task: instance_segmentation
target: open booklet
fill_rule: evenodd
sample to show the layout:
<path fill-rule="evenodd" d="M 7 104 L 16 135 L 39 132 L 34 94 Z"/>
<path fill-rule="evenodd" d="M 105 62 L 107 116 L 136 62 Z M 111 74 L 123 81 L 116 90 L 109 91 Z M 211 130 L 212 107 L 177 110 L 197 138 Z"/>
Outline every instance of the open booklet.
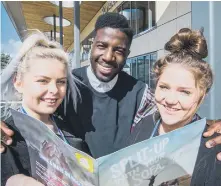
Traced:
<path fill-rule="evenodd" d="M 20 112 L 12 110 L 12 114 L 16 126 L 20 131 L 22 135 L 25 139 L 28 147 L 32 171 L 32 177 L 49 186 L 136 186 L 164 186 L 175 185 L 190 186 L 190 178 L 194 168 L 200 144 L 201 136 L 206 124 L 206 119 L 202 119 L 184 127 L 163 135 L 146 140 L 122 149 L 116 152 L 100 158 L 95 159 L 85 153 L 80 151 L 66 143 L 53 132 L 42 122 Z"/>

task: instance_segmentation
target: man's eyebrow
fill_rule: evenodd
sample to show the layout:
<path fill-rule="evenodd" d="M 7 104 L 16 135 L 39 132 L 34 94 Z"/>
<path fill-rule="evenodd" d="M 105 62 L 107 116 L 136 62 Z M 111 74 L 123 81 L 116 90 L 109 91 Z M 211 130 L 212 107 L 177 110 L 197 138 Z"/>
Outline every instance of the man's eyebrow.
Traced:
<path fill-rule="evenodd" d="M 109 44 L 106 42 L 97 40 L 95 43 L 100 43 L 105 45 Z"/>

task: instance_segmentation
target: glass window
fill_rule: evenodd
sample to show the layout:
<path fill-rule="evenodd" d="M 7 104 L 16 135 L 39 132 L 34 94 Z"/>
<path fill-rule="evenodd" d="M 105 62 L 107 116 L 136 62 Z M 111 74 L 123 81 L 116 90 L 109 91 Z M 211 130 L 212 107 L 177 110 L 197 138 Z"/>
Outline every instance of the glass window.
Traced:
<path fill-rule="evenodd" d="M 125 71 L 130 72 L 130 76 L 131 75 L 135 78 L 144 82 L 148 84 L 151 89 L 153 89 L 155 88 L 153 76 L 152 70 L 154 63 L 157 59 L 157 53 L 150 53 L 152 54 L 147 54 L 136 57 L 131 58 L 127 60 L 127 64 L 126 68 L 130 68 L 130 70 L 128 69 Z"/>
<path fill-rule="evenodd" d="M 125 67 L 124 65 L 123 71 L 124 71 L 130 75 L 131 75 L 131 59 L 128 59 L 126 62 Z"/>
<path fill-rule="evenodd" d="M 157 54 L 156 53 L 152 53 L 150 56 L 150 78 L 149 85 L 152 90 L 154 90 L 156 85 L 155 86 L 155 82 L 153 74 L 153 66 L 157 59 Z"/>
<path fill-rule="evenodd" d="M 146 74 L 144 75 L 146 75 L 145 78 L 145 84 L 146 82 L 149 86 L 150 81 L 149 83 L 150 69 L 150 55 L 149 54 L 145 56 L 145 66 L 144 66 Z"/>
<path fill-rule="evenodd" d="M 93 42 L 95 34 L 94 30 L 83 42 L 82 40 L 81 47 L 81 61 L 84 61 L 89 59 L 89 55 L 91 48 L 91 46 Z"/>
<path fill-rule="evenodd" d="M 122 4 L 122 8 L 120 12 L 119 13 L 125 16 L 128 21 L 128 24 L 131 25 L 131 13 L 130 2 L 129 1 Z"/>
<path fill-rule="evenodd" d="M 149 15 L 148 13 L 149 17 L 149 28 L 150 28 L 156 25 L 156 7 L 154 6 L 156 6 L 154 1 L 150 1 L 149 4 Z"/>
<path fill-rule="evenodd" d="M 137 65 L 136 60 L 137 62 L 136 58 L 132 58 L 131 61 L 131 75 L 135 78 L 137 78 Z"/>
<path fill-rule="evenodd" d="M 156 16 L 155 5 L 155 1 L 127 1 L 120 5 L 114 12 L 117 12 L 124 15 L 127 19 L 129 23 L 129 24 L 133 30 L 134 34 L 137 34 L 144 31 L 149 29 L 156 25 Z"/>
<path fill-rule="evenodd" d="M 131 28 L 133 29 L 133 33 L 136 34 L 138 33 L 138 25 L 136 20 L 138 19 L 136 6 L 136 2 L 134 1 L 132 1 L 131 4 Z"/>
<path fill-rule="evenodd" d="M 144 60 L 144 56 L 141 56 L 137 58 L 137 79 L 142 81 L 145 82 L 145 72 L 146 70 L 144 65 L 145 61 Z"/>

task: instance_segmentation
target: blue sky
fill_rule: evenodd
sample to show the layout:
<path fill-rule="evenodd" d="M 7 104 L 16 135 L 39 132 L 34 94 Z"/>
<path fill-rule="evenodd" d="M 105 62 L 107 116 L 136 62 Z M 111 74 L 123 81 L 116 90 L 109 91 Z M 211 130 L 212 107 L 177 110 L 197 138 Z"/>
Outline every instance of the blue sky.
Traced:
<path fill-rule="evenodd" d="M 2 3 L 1 4 L 1 51 L 9 54 L 13 56 L 15 55 L 21 45 L 21 42 L 19 37 L 8 15 Z"/>

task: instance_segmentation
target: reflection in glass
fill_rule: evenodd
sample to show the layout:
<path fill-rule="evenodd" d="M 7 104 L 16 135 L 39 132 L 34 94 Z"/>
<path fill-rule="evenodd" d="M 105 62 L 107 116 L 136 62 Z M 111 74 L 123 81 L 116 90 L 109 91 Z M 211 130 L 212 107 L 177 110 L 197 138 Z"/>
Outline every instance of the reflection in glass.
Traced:
<path fill-rule="evenodd" d="M 135 35 L 151 28 L 156 25 L 156 20 L 155 1 L 128 1 L 123 3 L 117 8 L 116 8 L 114 12 L 118 12 L 126 17 L 131 28 L 132 28 Z"/>
<path fill-rule="evenodd" d="M 148 84 L 151 89 L 153 90 L 155 87 L 154 79 L 152 71 L 153 66 L 157 59 L 157 53 L 149 53 L 151 54 L 147 54 L 140 56 L 128 59 L 127 62 L 127 69 L 129 66 L 130 70 L 128 68 L 127 71 L 130 72 L 130 75 L 137 79 L 142 81 Z"/>

